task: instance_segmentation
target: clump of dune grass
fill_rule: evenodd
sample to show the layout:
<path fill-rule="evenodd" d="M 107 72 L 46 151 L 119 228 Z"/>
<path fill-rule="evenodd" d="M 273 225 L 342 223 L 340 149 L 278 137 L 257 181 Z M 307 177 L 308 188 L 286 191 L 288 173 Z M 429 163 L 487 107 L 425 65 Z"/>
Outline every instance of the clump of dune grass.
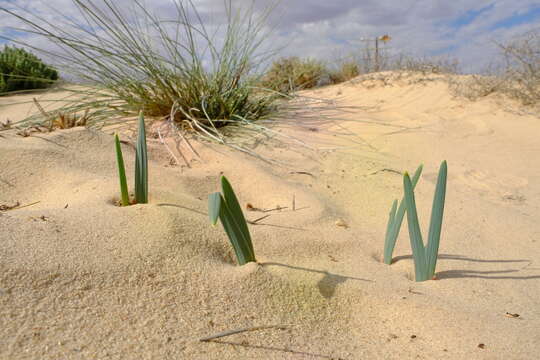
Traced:
<path fill-rule="evenodd" d="M 64 88 L 70 95 L 51 102 L 63 101 L 62 111 L 72 113 L 89 110 L 93 113 L 86 126 L 99 127 L 134 119 L 141 110 L 150 118 L 168 120 L 177 127 L 208 140 L 219 142 L 249 152 L 242 144 L 230 139 L 234 131 L 222 129 L 238 126 L 252 131 L 256 135 L 268 130 L 263 121 L 279 113 L 279 96 L 274 92 L 260 87 L 258 64 L 270 55 L 261 47 L 268 34 L 265 21 L 270 9 L 257 13 L 250 7 L 242 11 L 234 8 L 231 0 L 225 2 L 225 22 L 221 27 L 208 29 L 192 1 L 169 1 L 170 11 L 167 18 L 160 17 L 152 12 L 143 0 L 133 0 L 129 7 L 121 7 L 112 0 L 89 1 L 72 0 L 82 20 L 76 21 L 60 14 L 53 20 L 12 3 L 0 7 L 1 11 L 18 19 L 24 27 L 19 30 L 41 38 L 46 46 L 40 47 L 16 38 L 6 39 L 30 48 L 56 61 L 56 65 L 82 86 Z M 24 120 L 28 124 L 44 121 L 39 115 Z"/>

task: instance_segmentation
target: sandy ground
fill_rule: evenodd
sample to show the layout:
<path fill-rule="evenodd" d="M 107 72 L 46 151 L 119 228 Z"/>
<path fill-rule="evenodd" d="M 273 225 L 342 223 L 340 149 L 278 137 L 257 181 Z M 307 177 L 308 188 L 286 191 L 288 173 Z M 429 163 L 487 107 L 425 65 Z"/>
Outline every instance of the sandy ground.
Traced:
<path fill-rule="evenodd" d="M 540 350 L 540 192 L 540 118 L 521 113 L 516 105 L 493 98 L 475 102 L 452 98 L 443 78 L 387 75 L 384 80 L 357 81 L 312 91 L 309 95 L 333 100 L 344 109 L 335 123 L 304 131 L 288 130 L 318 150 L 301 154 L 291 147 L 260 147 L 264 154 L 289 166 L 271 165 L 239 153 L 200 147 L 202 161 L 193 161 L 191 169 L 171 165 L 166 150 L 150 139 L 150 204 L 121 208 L 113 205 L 119 194 L 112 136 L 80 128 L 22 138 L 9 131 L 0 134 L 0 205 L 40 203 L 0 213 L 0 359 L 465 359 L 536 359 Z M 402 172 L 424 164 L 424 173 L 416 191 L 422 227 L 426 233 L 438 165 L 446 158 L 449 168 L 447 201 L 436 281 L 415 283 L 406 223 L 402 229 L 391 267 L 380 262 L 388 213 L 393 199 L 402 197 Z M 249 220 L 271 215 L 250 226 L 258 262 L 238 268 L 222 226 L 210 227 L 207 218 L 207 195 L 217 189 L 221 171 L 230 179 L 242 203 L 261 209 L 285 208 L 268 212 L 246 211 Z M 0 120 L 20 118 L 29 111 L 28 105 L 7 106 L 23 97 L 0 98 Z M 268 325 L 281 326 L 222 337 L 220 342 L 204 343 L 198 339 L 224 331 Z M 124 151 L 130 184 L 134 151 L 126 144 Z"/>

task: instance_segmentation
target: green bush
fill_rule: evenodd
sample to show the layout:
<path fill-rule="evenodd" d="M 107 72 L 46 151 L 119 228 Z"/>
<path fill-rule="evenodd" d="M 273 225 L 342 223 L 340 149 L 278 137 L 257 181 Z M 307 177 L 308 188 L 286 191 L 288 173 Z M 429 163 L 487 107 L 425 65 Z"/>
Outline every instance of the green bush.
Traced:
<path fill-rule="evenodd" d="M 39 58 L 25 50 L 13 47 L 6 46 L 0 53 L 0 93 L 24 90 L 41 89 L 49 86 L 58 79 L 58 72 L 50 66 L 43 63 Z"/>
<path fill-rule="evenodd" d="M 281 93 L 286 94 L 293 92 L 297 90 L 312 88 L 318 86 L 328 78 L 329 83 L 329 73 L 325 65 L 320 61 L 313 59 L 304 59 L 297 57 L 289 57 L 279 59 L 273 62 L 270 68 L 263 78 L 263 87 L 272 89 Z"/>

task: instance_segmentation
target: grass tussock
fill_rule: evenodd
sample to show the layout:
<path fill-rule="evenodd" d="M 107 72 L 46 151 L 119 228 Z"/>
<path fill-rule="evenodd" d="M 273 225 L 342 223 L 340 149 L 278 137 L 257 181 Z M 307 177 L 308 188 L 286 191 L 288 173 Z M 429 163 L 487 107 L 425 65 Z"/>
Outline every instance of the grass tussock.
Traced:
<path fill-rule="evenodd" d="M 192 1 L 170 1 L 167 19 L 152 13 L 143 0 L 133 0 L 129 7 L 121 7 L 111 0 L 92 1 L 72 0 L 84 22 L 76 22 L 65 17 L 63 22 L 53 22 L 15 4 L 5 7 L 0 6 L 0 10 L 18 19 L 30 35 L 40 37 L 47 46 L 42 48 L 25 43 L 17 39 L 7 39 L 30 48 L 48 57 L 56 59 L 57 66 L 83 86 L 65 88 L 69 96 L 57 100 L 65 103 L 61 110 L 65 113 L 77 113 L 90 111 L 92 116 L 86 120 L 88 126 L 99 127 L 132 119 L 142 110 L 150 118 L 167 119 L 176 126 L 204 138 L 247 150 L 229 140 L 230 132 L 220 130 L 226 125 L 238 125 L 248 128 L 258 122 L 253 129 L 256 135 L 267 130 L 262 122 L 279 112 L 279 98 L 274 91 L 262 88 L 256 71 L 262 59 L 269 55 L 260 48 L 268 34 L 264 24 L 270 10 L 255 13 L 252 8 L 240 10 L 233 7 L 232 1 L 226 1 L 224 25 L 211 29 L 207 28 Z M 39 115 L 25 120 L 30 124 L 45 120 Z"/>

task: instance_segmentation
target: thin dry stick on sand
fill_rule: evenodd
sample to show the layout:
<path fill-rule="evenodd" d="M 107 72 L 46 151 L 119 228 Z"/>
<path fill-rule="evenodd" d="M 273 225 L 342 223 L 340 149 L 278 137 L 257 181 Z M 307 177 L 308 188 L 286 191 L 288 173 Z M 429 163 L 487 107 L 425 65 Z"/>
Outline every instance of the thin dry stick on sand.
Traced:
<path fill-rule="evenodd" d="M 283 330 L 287 329 L 287 325 L 269 325 L 267 326 L 260 326 L 244 328 L 235 330 L 231 330 L 218 333 L 217 334 L 206 337 L 199 339 L 200 342 L 209 342 L 219 338 L 241 333 L 261 330 L 268 329 L 278 329 Z"/>

